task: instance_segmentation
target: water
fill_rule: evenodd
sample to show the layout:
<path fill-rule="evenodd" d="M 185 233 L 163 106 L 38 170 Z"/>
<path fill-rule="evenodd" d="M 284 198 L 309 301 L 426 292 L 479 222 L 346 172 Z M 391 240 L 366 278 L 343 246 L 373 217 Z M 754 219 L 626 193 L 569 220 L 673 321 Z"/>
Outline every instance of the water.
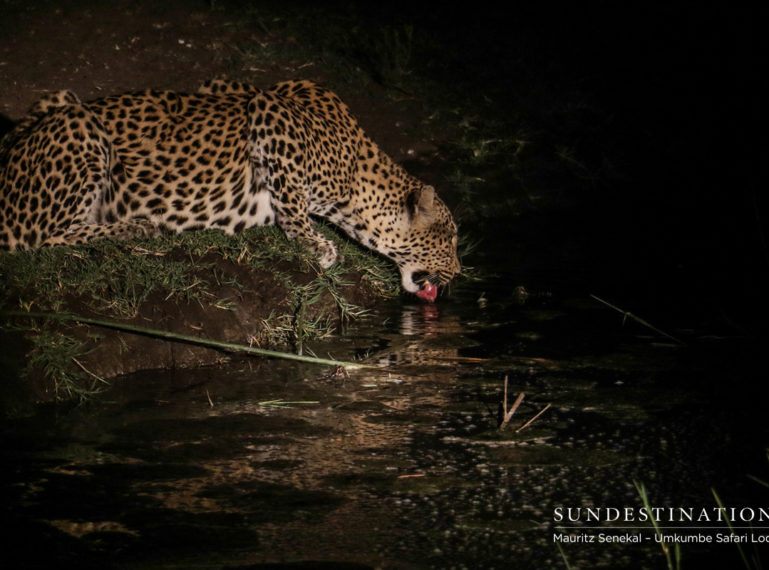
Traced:
<path fill-rule="evenodd" d="M 768 439 L 751 403 L 729 390 L 753 368 L 725 342 L 696 341 L 684 347 L 629 321 L 585 296 L 523 286 L 510 275 L 465 285 L 433 306 L 396 301 L 355 323 L 331 343 L 313 345 L 316 352 L 344 359 L 364 357 L 384 367 L 344 374 L 308 365 L 237 357 L 222 367 L 139 374 L 119 379 L 95 403 L 73 409 L 42 408 L 35 417 L 3 425 L 3 471 L 5 567 L 170 568 L 564 568 L 564 556 L 574 568 L 664 568 L 664 556 L 647 523 L 633 522 L 631 530 L 574 530 L 576 523 L 556 521 L 558 508 L 641 507 L 634 481 L 644 481 L 655 506 L 713 508 L 711 485 L 732 505 L 766 506 L 769 493 L 746 479 L 745 473 L 766 474 L 760 451 Z M 701 567 L 698 557 L 739 564 L 735 545 L 684 545 L 686 568 Z M 642 544 L 554 542 L 555 535 L 595 536 L 604 531 L 610 536 L 641 532 Z M 508 407 L 521 391 L 526 395 L 505 432 L 497 430 L 506 377 L 508 381 Z M 545 408 L 545 412 L 523 431 L 515 430 Z"/>

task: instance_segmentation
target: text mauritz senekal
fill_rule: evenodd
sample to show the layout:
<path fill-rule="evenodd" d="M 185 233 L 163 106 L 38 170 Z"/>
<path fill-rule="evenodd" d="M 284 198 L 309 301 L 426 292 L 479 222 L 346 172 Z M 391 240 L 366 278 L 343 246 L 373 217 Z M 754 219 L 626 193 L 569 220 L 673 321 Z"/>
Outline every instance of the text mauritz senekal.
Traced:
<path fill-rule="evenodd" d="M 586 544 L 599 543 L 641 543 L 646 542 L 669 543 L 696 543 L 703 544 L 736 543 L 769 544 L 769 534 L 758 532 L 744 532 L 740 533 L 720 532 L 713 534 L 705 534 L 701 532 L 662 532 L 658 533 L 626 532 L 617 534 L 605 532 L 595 533 L 580 532 L 576 533 L 560 532 L 554 532 L 552 541 L 563 543 L 581 543 Z"/>
<path fill-rule="evenodd" d="M 641 507 L 614 508 L 558 507 L 554 509 L 553 521 L 558 531 L 553 534 L 554 541 L 573 543 L 639 543 L 651 541 L 670 543 L 754 543 L 769 544 L 769 508 L 755 508 L 751 507 L 727 508 Z M 628 527 L 602 527 L 600 532 L 586 532 L 592 523 L 651 523 L 653 520 L 661 528 L 660 532 L 648 532 L 652 527 L 624 532 Z M 747 524 L 753 528 L 735 530 L 743 524 Z"/>

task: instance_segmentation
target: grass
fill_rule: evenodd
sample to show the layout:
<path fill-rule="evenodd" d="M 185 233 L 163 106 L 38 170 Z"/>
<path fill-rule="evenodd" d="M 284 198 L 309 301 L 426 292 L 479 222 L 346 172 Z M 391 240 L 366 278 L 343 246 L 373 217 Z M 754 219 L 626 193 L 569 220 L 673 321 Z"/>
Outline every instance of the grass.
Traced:
<path fill-rule="evenodd" d="M 68 297 L 85 298 L 89 309 L 97 313 L 125 318 L 135 316 L 140 305 L 154 292 L 186 301 L 194 300 L 203 303 L 206 289 L 211 285 L 211 278 L 202 276 L 211 271 L 211 264 L 193 260 L 197 255 L 193 246 L 187 248 L 188 259 L 171 259 L 168 255 L 173 247 L 167 239 L 126 243 L 109 240 L 100 240 L 84 246 L 50 248 L 4 255 L 0 261 L 0 278 L 8 291 L 17 291 L 19 308 L 36 307 L 49 310 L 59 310 Z"/>
<path fill-rule="evenodd" d="M 258 347 L 292 346 L 297 354 L 302 354 L 308 341 L 328 337 L 348 320 L 366 313 L 347 299 L 350 274 L 361 275 L 360 287 L 382 298 L 394 296 L 400 291 L 397 271 L 391 263 L 337 235 L 331 228 L 322 225 L 321 230 L 336 242 L 344 261 L 327 270 L 320 270 L 310 253 L 275 227 L 252 228 L 236 236 L 228 236 L 216 230 L 125 242 L 101 239 L 82 246 L 48 248 L 0 255 L 0 290 L 5 291 L 1 305 L 7 310 L 59 313 L 74 312 L 83 317 L 100 318 L 120 322 L 137 317 L 145 304 L 199 304 L 212 319 L 217 311 L 231 311 L 238 307 L 236 299 L 223 295 L 223 290 L 240 294 L 247 290 L 246 278 L 255 275 L 268 275 L 273 288 L 278 284 L 279 292 L 270 291 L 269 300 L 283 299 L 263 321 L 263 327 L 251 340 Z M 79 361 L 88 349 L 88 344 L 76 339 L 70 325 L 47 321 L 26 326 L 22 332 L 31 346 L 24 374 L 41 373 L 51 383 L 56 399 L 83 399 L 104 386 Z M 5 326 L 19 330 L 19 323 L 10 321 Z"/>
<path fill-rule="evenodd" d="M 564 565 L 567 570 L 572 570 L 572 567 L 568 560 L 568 559 L 564 550 L 560 543 L 556 541 L 555 543 L 562 561 L 563 561 Z"/>
<path fill-rule="evenodd" d="M 32 329 L 29 337 L 32 343 L 32 347 L 27 356 L 27 365 L 22 374 L 27 377 L 33 370 L 41 370 L 46 377 L 53 379 L 53 386 L 56 400 L 72 400 L 85 401 L 106 385 L 106 381 L 90 372 L 80 364 L 78 359 L 84 351 L 80 342 L 61 332 L 45 328 L 36 329 Z"/>
<path fill-rule="evenodd" d="M 667 543 L 662 540 L 663 536 L 662 532 L 656 519 L 653 515 L 651 503 L 649 499 L 647 490 L 643 482 L 633 481 L 644 507 L 652 523 L 655 532 L 659 539 L 660 544 L 665 557 L 668 570 L 680 570 L 681 566 L 681 554 L 680 545 L 677 543 L 672 547 Z"/>
<path fill-rule="evenodd" d="M 82 246 L 46 248 L 0 256 L 0 283 L 6 291 L 16 291 L 18 308 L 25 309 L 59 310 L 67 298 L 80 297 L 94 313 L 126 318 L 135 316 L 140 305 L 152 295 L 227 309 L 228 300 L 218 298 L 214 292 L 224 284 L 241 288 L 236 275 L 227 275 L 216 266 L 219 259 L 256 271 L 273 270 L 277 262 L 289 262 L 304 271 L 312 270 L 314 263 L 310 253 L 295 242 L 287 240 L 281 231 L 274 227 L 250 229 L 237 236 L 228 236 L 218 231 L 207 231 L 128 242 L 98 240 Z M 361 271 L 377 292 L 383 296 L 392 296 L 397 290 L 397 275 L 389 263 L 362 249 L 336 238 L 346 262 L 318 275 L 319 284 L 313 288 L 334 290 L 343 284 L 342 275 L 350 271 Z M 304 288 L 291 285 L 291 277 L 286 273 L 282 279 L 296 294 Z M 342 307 L 345 314 L 353 313 L 349 307 Z M 326 234 L 334 239 L 334 233 L 326 229 Z"/>
<path fill-rule="evenodd" d="M 268 350 L 234 343 L 220 341 L 148 327 L 129 324 L 111 320 L 96 319 L 67 314 L 26 312 L 22 311 L 7 311 L 2 314 L 11 317 L 50 320 L 65 322 L 74 322 L 142 334 L 149 336 L 217 348 L 231 352 L 238 352 L 250 354 L 347 368 L 368 367 L 369 365 L 312 357 L 308 357 L 284 352 Z M 102 378 L 90 372 L 80 364 L 71 352 L 75 347 L 64 341 L 63 346 L 64 357 L 63 361 L 73 360 L 84 371 L 97 380 L 105 382 Z M 56 347 L 57 342 L 49 340 L 41 344 Z M 54 367 L 58 368 L 59 358 L 52 363 Z"/>
<path fill-rule="evenodd" d="M 711 488 L 711 491 L 718 507 L 722 514 L 731 535 L 733 536 L 737 534 L 734 528 L 731 520 L 726 511 L 726 509 L 722 500 L 714 488 Z M 752 559 L 749 559 L 745 551 L 740 543 L 736 542 L 735 544 L 745 568 L 749 570 L 758 569 L 762 567 L 757 557 Z"/>
<path fill-rule="evenodd" d="M 647 513 L 657 536 L 666 561 L 666 568 L 669 570 L 681 570 L 681 551 L 680 546 L 677 542 L 673 547 L 662 540 L 663 535 L 657 520 L 653 515 L 652 507 L 646 487 L 643 482 L 634 481 L 634 485 L 641 499 L 643 506 Z M 572 568 L 564 551 L 558 542 L 555 543 L 557 547 L 562 561 L 567 569 Z"/>
<path fill-rule="evenodd" d="M 765 567 L 758 549 L 754 544 L 754 550 L 750 556 L 743 547 L 740 542 L 734 542 L 744 567 L 748 570 L 759 570 Z M 728 515 L 723 501 L 715 488 L 711 487 L 711 492 L 717 505 L 723 516 L 731 535 L 736 535 L 731 519 Z M 769 482 L 748 473 L 747 478 L 764 487 L 769 489 Z M 766 452 L 767 461 L 769 459 L 769 448 Z"/>

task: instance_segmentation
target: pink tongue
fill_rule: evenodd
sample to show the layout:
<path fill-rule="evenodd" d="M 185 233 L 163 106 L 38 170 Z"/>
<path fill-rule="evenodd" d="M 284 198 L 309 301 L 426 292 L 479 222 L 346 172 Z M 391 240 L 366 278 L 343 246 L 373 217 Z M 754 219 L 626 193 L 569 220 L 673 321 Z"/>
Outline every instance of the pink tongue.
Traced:
<path fill-rule="evenodd" d="M 437 293 L 438 291 L 436 286 L 429 282 L 425 282 L 420 290 L 416 294 L 419 298 L 429 302 L 434 302 L 437 297 Z"/>

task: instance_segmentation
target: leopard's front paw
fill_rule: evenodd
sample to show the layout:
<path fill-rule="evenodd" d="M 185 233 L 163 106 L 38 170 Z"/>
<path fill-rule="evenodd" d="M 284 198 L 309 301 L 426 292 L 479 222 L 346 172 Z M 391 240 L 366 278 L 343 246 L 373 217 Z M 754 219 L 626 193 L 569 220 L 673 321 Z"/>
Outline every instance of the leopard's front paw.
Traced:
<path fill-rule="evenodd" d="M 334 244 L 329 241 L 324 239 L 324 240 L 318 243 L 314 249 L 318 256 L 318 261 L 321 267 L 325 269 L 330 267 L 338 261 L 340 257 Z"/>

